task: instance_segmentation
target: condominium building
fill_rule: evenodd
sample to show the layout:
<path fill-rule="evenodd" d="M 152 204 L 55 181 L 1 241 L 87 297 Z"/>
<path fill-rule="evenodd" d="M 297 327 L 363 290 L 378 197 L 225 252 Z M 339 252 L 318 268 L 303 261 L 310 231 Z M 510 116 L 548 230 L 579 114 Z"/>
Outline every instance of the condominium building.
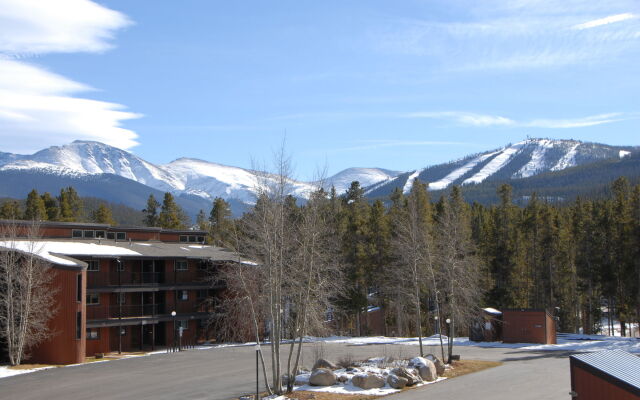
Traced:
<path fill-rule="evenodd" d="M 223 284 L 211 278 L 217 268 L 242 261 L 237 254 L 225 249 L 204 244 L 206 232 L 189 230 L 171 230 L 156 228 L 120 227 L 98 224 L 41 222 L 38 239 L 25 237 L 30 222 L 18 221 L 0 221 L 0 226 L 17 225 L 15 239 L 0 241 L 0 251 L 16 251 L 35 256 L 50 263 L 53 276 L 51 287 L 55 294 L 56 309 L 49 322 L 51 330 L 49 338 L 31 351 L 33 362 L 63 364 L 82 362 L 86 356 L 107 352 L 148 350 L 175 344 L 180 340 L 186 344 L 207 339 L 213 334 L 206 328 L 212 309 L 211 302 L 223 288 Z"/>

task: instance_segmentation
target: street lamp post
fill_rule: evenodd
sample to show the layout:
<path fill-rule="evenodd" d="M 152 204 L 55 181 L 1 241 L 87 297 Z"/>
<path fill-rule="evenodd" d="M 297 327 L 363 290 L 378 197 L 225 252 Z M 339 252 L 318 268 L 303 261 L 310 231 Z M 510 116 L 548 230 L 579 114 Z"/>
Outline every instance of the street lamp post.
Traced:
<path fill-rule="evenodd" d="M 452 348 L 451 329 L 451 319 L 447 318 L 445 321 L 447 325 L 447 331 L 448 351 L 448 358 L 447 363 L 450 364 L 451 362 Z"/>
<path fill-rule="evenodd" d="M 171 315 L 173 319 L 173 351 L 175 351 L 176 345 L 176 316 L 177 314 L 175 310 L 171 312 Z"/>

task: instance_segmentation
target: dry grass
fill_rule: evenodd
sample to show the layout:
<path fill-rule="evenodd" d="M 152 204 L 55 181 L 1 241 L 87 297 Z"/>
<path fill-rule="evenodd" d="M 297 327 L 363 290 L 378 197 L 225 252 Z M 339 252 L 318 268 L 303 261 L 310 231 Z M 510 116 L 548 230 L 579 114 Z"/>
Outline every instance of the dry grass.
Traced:
<path fill-rule="evenodd" d="M 288 397 L 292 399 L 303 400 L 367 400 L 378 399 L 382 396 L 365 395 L 351 394 L 341 394 L 321 392 L 297 391 L 291 394 L 287 394 L 287 398 Z"/>
<path fill-rule="evenodd" d="M 458 361 L 454 361 L 452 364 L 452 368 L 446 370 L 444 376 L 448 378 L 453 378 L 471 373 L 480 371 L 486 369 L 496 367 L 503 364 L 500 362 L 489 361 L 473 360 L 462 360 Z"/>
<path fill-rule="evenodd" d="M 19 370 L 26 370 L 39 368 L 54 367 L 60 367 L 60 365 L 39 364 L 20 364 L 22 365 L 12 366 L 8 366 L 8 369 Z"/>

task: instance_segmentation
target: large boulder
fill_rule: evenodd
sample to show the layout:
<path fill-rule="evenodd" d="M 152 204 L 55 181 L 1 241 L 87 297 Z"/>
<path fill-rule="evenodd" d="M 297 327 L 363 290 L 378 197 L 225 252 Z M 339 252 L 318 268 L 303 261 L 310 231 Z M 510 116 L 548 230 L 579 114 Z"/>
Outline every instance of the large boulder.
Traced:
<path fill-rule="evenodd" d="M 404 377 L 400 377 L 394 374 L 389 374 L 387 378 L 387 382 L 391 388 L 396 389 L 403 389 L 408 384 L 408 380 Z"/>
<path fill-rule="evenodd" d="M 318 368 L 313 370 L 310 376 L 309 381 L 310 385 L 317 386 L 333 386 L 336 382 L 336 376 L 331 370 L 324 368 Z"/>
<path fill-rule="evenodd" d="M 380 388 L 385 386 L 385 379 L 378 375 L 370 373 L 360 373 L 353 376 L 351 381 L 353 385 L 366 390 L 376 388 Z"/>
<path fill-rule="evenodd" d="M 445 364 L 436 356 L 432 354 L 429 354 L 424 358 L 433 362 L 436 368 L 436 373 L 437 371 L 438 376 L 443 376 L 445 371 Z"/>
<path fill-rule="evenodd" d="M 415 368 L 418 372 L 421 378 L 426 381 L 430 382 L 436 380 L 438 376 L 436 368 L 434 363 L 430 360 L 425 358 L 420 357 L 416 357 L 410 360 L 409 365 Z"/>
<path fill-rule="evenodd" d="M 313 366 L 312 370 L 314 370 L 320 368 L 324 368 L 328 369 L 333 370 L 337 368 L 336 365 L 325 359 L 321 358 L 319 358 L 315 363 Z"/>
<path fill-rule="evenodd" d="M 423 382 L 422 378 L 418 375 L 412 371 L 404 367 L 398 367 L 391 370 L 391 374 L 407 379 L 407 386 L 411 386 Z"/>

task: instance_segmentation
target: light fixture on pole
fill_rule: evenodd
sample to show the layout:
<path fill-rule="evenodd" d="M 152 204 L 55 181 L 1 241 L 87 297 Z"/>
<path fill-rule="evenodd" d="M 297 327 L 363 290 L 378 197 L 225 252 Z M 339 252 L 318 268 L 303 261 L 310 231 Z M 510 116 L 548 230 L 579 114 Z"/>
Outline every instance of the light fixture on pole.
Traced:
<path fill-rule="evenodd" d="M 171 312 L 171 315 L 173 319 L 173 351 L 175 351 L 176 343 L 176 316 L 177 314 L 175 310 Z"/>

